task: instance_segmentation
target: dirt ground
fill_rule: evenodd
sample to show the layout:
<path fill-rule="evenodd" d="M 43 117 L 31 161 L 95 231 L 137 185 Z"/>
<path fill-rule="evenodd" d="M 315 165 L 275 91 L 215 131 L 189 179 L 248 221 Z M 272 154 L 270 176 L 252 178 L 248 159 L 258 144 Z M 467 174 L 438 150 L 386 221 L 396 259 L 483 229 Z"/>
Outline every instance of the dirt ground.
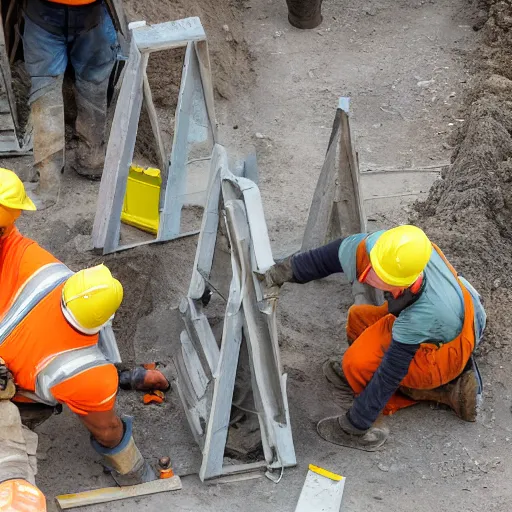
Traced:
<path fill-rule="evenodd" d="M 255 149 L 261 173 L 260 185 L 275 257 L 285 254 L 299 247 L 310 203 L 325 152 L 338 96 L 350 96 L 361 169 L 431 167 L 453 162 L 429 191 L 440 169 L 393 175 L 367 175 L 362 178 L 371 227 L 389 226 L 413 216 L 484 295 L 491 322 L 479 358 L 485 385 L 485 403 L 476 424 L 461 423 L 451 412 L 421 404 L 386 419 L 392 434 L 382 451 L 370 454 L 328 445 L 316 435 L 315 424 L 320 418 L 337 412 L 345 399 L 326 383 L 320 371 L 323 360 L 346 349 L 343 325 L 352 299 L 348 287 L 338 276 L 306 285 L 283 286 L 279 310 L 282 359 L 289 376 L 288 391 L 298 466 L 286 471 L 279 485 L 264 479 L 221 485 L 202 485 L 196 476 L 185 476 L 181 492 L 89 508 L 93 511 L 215 510 L 293 511 L 310 462 L 347 476 L 342 510 L 349 512 L 478 511 L 508 512 L 512 498 L 512 467 L 507 456 L 511 444 L 510 410 L 512 375 L 509 367 L 511 327 L 508 315 L 512 258 L 510 248 L 510 166 L 512 122 L 510 55 L 501 48 L 510 43 L 510 2 L 480 7 L 464 0 L 328 1 L 323 7 L 324 22 L 317 30 L 299 31 L 287 24 L 285 2 L 269 0 L 141 3 L 129 0 L 126 7 L 131 18 L 156 22 L 200 13 L 210 38 L 221 137 L 234 161 Z M 197 240 L 191 238 L 99 258 L 84 250 L 91 230 L 98 185 L 80 179 L 67 170 L 61 202 L 55 209 L 23 217 L 20 227 L 74 269 L 105 260 L 124 285 L 126 299 L 116 320 L 116 331 L 126 364 L 151 360 L 169 361 L 176 339 L 169 339 L 175 330 L 171 311 L 187 288 Z M 40 426 L 39 484 L 47 496 L 111 485 L 110 477 L 104 475 L 85 433 L 71 414 L 65 413 Z M 121 392 L 118 409 L 135 415 L 135 436 L 145 456 L 152 460 L 170 454 L 180 475 L 193 472 L 199 456 L 184 419 L 179 401 L 172 393 L 164 406 L 143 407 L 138 394 Z M 3 162 L 23 174 L 26 161 Z M 414 200 L 428 199 L 412 210 Z"/>

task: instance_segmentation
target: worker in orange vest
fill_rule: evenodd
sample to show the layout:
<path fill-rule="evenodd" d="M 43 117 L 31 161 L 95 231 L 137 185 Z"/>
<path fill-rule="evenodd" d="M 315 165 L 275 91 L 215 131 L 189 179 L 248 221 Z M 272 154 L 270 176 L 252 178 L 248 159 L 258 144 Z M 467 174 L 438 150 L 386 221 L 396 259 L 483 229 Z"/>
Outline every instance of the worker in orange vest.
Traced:
<path fill-rule="evenodd" d="M 121 362 L 110 323 L 123 298 L 123 288 L 103 264 L 74 273 L 36 243 L 20 234 L 14 223 L 23 210 L 35 210 L 35 206 L 26 195 L 22 182 L 12 171 L 0 168 L 0 356 L 13 376 L 18 391 L 13 400 L 22 410 L 35 404 L 43 404 L 52 410 L 62 404 L 67 405 L 79 418 L 91 434 L 91 442 L 96 451 L 103 455 L 106 466 L 112 470 L 112 475 L 120 485 L 129 485 L 153 480 L 155 476 L 133 441 L 131 417 L 117 417 L 114 408 L 118 386 L 118 374 L 113 362 Z M 2 456 L 0 451 L 0 468 Z"/>
<path fill-rule="evenodd" d="M 74 90 L 77 110 L 76 129 L 78 144 L 73 165 L 77 173 L 91 179 L 100 179 L 102 172 L 105 153 L 105 132 L 107 109 L 107 94 L 110 76 L 118 54 L 118 39 L 110 11 L 103 0 L 26 0 L 25 23 L 23 42 L 25 65 L 32 82 L 29 99 L 34 133 L 34 168 L 39 177 L 39 183 L 34 195 L 40 209 L 54 205 L 58 200 L 61 177 L 65 162 L 65 136 L 64 107 L 62 87 L 64 74 L 69 62 L 74 70 Z"/>
<path fill-rule="evenodd" d="M 472 354 L 482 337 L 486 322 L 486 314 L 478 294 L 468 281 L 458 274 L 441 251 L 419 227 L 405 225 L 373 233 L 359 233 L 310 251 L 296 254 L 276 263 L 265 276 L 268 285 L 281 285 L 285 282 L 304 283 L 343 271 L 350 283 L 363 284 L 385 292 L 387 299 L 382 305 L 356 304 L 349 309 L 346 327 L 348 348 L 341 359 L 325 361 L 323 371 L 328 380 L 337 387 L 350 387 L 357 397 L 346 414 L 324 419 L 317 424 L 318 434 L 331 443 L 369 451 L 377 450 L 387 439 L 387 430 L 373 425 L 380 414 L 391 414 L 420 400 L 433 401 L 448 405 L 464 421 L 476 421 L 479 397 L 482 393 L 482 383 Z"/>

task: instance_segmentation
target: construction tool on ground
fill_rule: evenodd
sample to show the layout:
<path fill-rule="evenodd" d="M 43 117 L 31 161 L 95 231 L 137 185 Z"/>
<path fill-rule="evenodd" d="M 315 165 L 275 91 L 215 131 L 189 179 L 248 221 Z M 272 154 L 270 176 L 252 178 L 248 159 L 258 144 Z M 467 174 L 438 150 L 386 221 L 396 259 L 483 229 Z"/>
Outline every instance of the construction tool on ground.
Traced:
<path fill-rule="evenodd" d="M 346 478 L 342 476 L 317 466 L 313 465 L 309 465 L 309 469 L 296 507 L 294 512 L 340 512 L 340 510 L 345 483 Z"/>
<path fill-rule="evenodd" d="M 171 491 L 176 491 L 182 489 L 181 479 L 176 475 L 170 478 L 156 480 L 146 483 L 132 486 L 120 487 L 113 487 L 100 489 L 78 493 L 60 495 L 55 498 L 59 506 L 63 510 L 90 505 L 105 503 L 130 498 L 135 498 L 147 495 Z"/>

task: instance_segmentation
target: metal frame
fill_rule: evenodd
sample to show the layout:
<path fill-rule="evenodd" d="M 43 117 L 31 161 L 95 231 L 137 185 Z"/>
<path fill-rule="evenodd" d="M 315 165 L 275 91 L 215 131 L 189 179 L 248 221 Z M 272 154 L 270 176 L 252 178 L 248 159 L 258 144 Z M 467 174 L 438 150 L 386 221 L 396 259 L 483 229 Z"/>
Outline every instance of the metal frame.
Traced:
<path fill-rule="evenodd" d="M 198 17 L 194 17 L 150 26 L 141 21 L 133 24 L 129 59 L 127 64 L 116 107 L 109 140 L 93 229 L 93 246 L 105 254 L 145 244 L 166 241 L 197 233 L 197 231 L 181 233 L 180 226 L 190 152 L 194 145 L 211 139 L 214 144 L 217 140 L 213 90 L 206 35 Z M 123 246 L 119 245 L 121 215 L 129 169 L 133 156 L 140 113 L 144 98 L 158 149 L 165 185 L 159 230 L 156 239 Z M 174 136 L 170 156 L 165 150 L 146 72 L 150 53 L 186 46 L 186 52 L 175 119 Z"/>
<path fill-rule="evenodd" d="M 237 177 L 229 171 L 226 150 L 218 144 L 214 148 L 211 163 L 211 174 L 207 204 L 205 208 L 188 297 L 182 301 L 180 309 L 185 325 L 181 338 L 181 348 L 175 358 L 178 375 L 175 385 L 181 398 L 194 436 L 202 450 L 203 458 L 199 475 L 202 481 L 226 474 L 223 462 L 240 348 L 243 337 L 247 343 L 252 379 L 252 388 L 259 421 L 265 460 L 261 465 L 271 469 L 280 469 L 296 464 L 286 391 L 286 378 L 280 362 L 276 315 L 278 290 L 267 290 L 258 277 L 274 264 L 259 189 L 254 182 L 244 177 Z M 211 289 L 212 269 L 219 229 L 224 229 L 229 240 L 232 274 L 226 305 L 221 345 L 219 350 L 207 319 L 202 310 L 202 301 Z M 241 465 L 236 471 L 254 470 L 254 465 Z M 254 162 L 250 159 L 248 166 L 254 171 Z"/>

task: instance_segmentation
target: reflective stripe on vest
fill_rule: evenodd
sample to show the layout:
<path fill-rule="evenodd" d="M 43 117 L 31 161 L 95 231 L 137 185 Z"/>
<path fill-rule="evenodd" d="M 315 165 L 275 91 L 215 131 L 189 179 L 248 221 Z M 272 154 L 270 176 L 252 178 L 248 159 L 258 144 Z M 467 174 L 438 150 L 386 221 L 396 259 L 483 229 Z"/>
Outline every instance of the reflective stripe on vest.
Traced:
<path fill-rule="evenodd" d="M 63 382 L 84 371 L 96 367 L 110 364 L 98 345 L 72 350 L 55 355 L 47 365 L 39 371 L 36 378 L 35 393 L 19 389 L 19 394 L 36 401 L 50 405 L 58 405 L 51 392 L 52 387 Z M 42 267 L 30 277 L 20 290 L 10 308 L 0 322 L 0 346 L 14 330 L 46 296 L 67 280 L 73 273 L 67 266 L 61 263 L 53 263 Z"/>
<path fill-rule="evenodd" d="M 67 266 L 61 263 L 56 263 L 43 266 L 36 272 L 31 277 L 23 286 L 18 293 L 16 298 L 5 316 L 0 320 L 0 345 L 4 342 L 11 333 L 40 301 L 44 298 L 58 286 L 66 281 L 73 273 Z"/>
<path fill-rule="evenodd" d="M 38 373 L 36 380 L 35 393 L 38 398 L 45 403 L 52 405 L 58 405 L 50 391 L 53 387 L 85 371 L 93 368 L 110 364 L 98 346 L 95 346 L 79 349 L 69 351 L 56 356 L 45 368 Z"/>

